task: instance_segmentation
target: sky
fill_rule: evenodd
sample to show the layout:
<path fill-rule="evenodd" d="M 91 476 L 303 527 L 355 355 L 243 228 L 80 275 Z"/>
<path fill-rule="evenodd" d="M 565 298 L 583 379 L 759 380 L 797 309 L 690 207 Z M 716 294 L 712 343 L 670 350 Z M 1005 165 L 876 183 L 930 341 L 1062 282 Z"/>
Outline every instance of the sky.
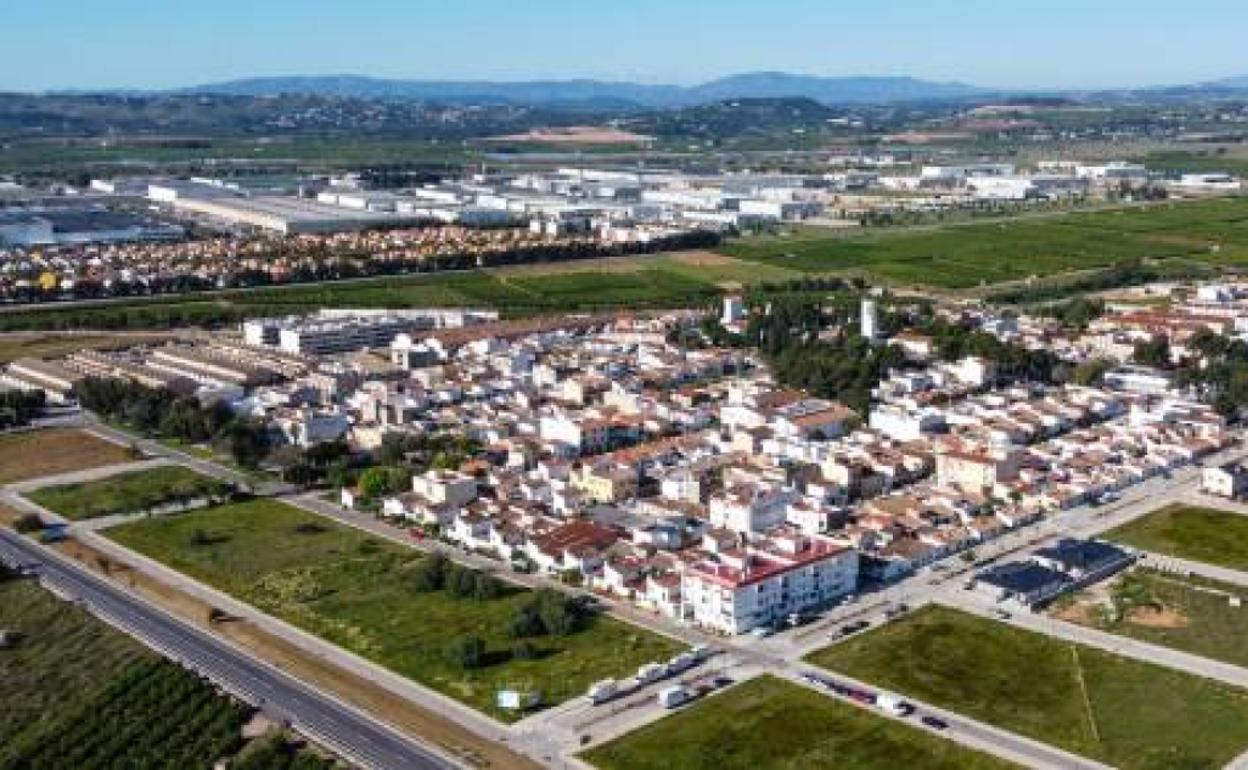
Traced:
<path fill-rule="evenodd" d="M 412 79 L 472 79 L 591 78 L 689 84 L 743 71 L 774 70 L 820 75 L 905 75 L 1000 88 L 1098 88 L 1183 83 L 1248 74 L 1248 0 L 1046 0 L 1025 3 L 1009 0 L 447 0 L 0 0 L 0 90 L 171 88 L 253 76 L 305 74 L 353 74 Z"/>

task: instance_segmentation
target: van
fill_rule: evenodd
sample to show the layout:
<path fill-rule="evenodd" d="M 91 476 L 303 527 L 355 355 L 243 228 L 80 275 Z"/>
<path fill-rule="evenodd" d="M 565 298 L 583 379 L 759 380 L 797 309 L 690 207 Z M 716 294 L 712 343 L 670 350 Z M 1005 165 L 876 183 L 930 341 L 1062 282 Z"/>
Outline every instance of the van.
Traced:
<path fill-rule="evenodd" d="M 657 694 L 657 701 L 660 706 L 666 709 L 674 709 L 686 703 L 692 699 L 692 694 L 685 688 L 681 686 L 673 686 L 664 689 Z"/>
<path fill-rule="evenodd" d="M 592 685 L 588 692 L 588 698 L 593 705 L 598 705 L 604 703 L 613 698 L 619 693 L 619 686 L 616 681 L 608 679 L 600 681 Z"/>

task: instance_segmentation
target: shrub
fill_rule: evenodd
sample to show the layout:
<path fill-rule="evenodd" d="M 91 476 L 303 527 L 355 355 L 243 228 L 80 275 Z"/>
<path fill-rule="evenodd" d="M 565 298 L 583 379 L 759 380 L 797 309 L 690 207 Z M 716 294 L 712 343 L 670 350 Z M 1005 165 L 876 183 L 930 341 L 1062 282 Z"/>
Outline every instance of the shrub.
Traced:
<path fill-rule="evenodd" d="M 452 564 L 446 572 L 445 587 L 454 595 L 460 597 L 472 597 L 475 593 L 478 573 L 470 568 Z"/>
<path fill-rule="evenodd" d="M 524 661 L 536 660 L 540 655 L 540 651 L 536 645 L 530 641 L 526 640 L 522 640 L 513 647 L 512 654 L 514 659 Z"/>
<path fill-rule="evenodd" d="M 520 608 L 512 620 L 510 632 L 513 637 L 522 639 L 541 635 L 545 633 L 545 628 L 535 607 L 530 604 L 526 604 Z"/>
<path fill-rule="evenodd" d="M 480 667 L 485 662 L 486 648 L 485 642 L 477 636 L 468 635 L 457 638 L 448 646 L 447 655 L 449 661 L 460 668 L 467 669 Z"/>
<path fill-rule="evenodd" d="M 495 577 L 482 573 L 477 573 L 474 585 L 474 598 L 481 601 L 486 601 L 498 598 L 504 593 L 504 585 Z"/>
<path fill-rule="evenodd" d="M 449 564 L 449 560 L 443 554 L 433 554 L 417 563 L 412 572 L 412 588 L 419 592 L 430 592 L 440 590 L 445 586 Z"/>

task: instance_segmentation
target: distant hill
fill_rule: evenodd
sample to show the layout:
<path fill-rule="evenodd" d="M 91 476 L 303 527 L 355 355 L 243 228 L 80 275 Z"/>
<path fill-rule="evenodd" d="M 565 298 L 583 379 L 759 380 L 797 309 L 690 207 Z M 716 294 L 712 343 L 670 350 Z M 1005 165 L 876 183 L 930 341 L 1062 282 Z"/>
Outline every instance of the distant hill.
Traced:
<path fill-rule="evenodd" d="M 759 72 L 732 76 L 689 87 L 591 80 L 485 81 L 448 81 L 388 79 L 349 75 L 319 76 L 259 77 L 193 87 L 182 92 L 252 96 L 274 96 L 292 94 L 377 99 L 412 99 L 428 101 L 545 105 L 558 104 L 658 107 L 690 106 L 738 98 L 806 98 L 825 104 L 861 104 L 967 98 L 988 92 L 960 83 L 940 83 L 902 76 L 821 77 L 772 72 Z"/>
<path fill-rule="evenodd" d="M 1248 90 L 1248 75 L 1229 77 L 1206 82 L 1200 85 L 1212 88 L 1218 88 L 1237 91 Z"/>
<path fill-rule="evenodd" d="M 688 89 L 688 93 L 698 102 L 720 101 L 737 98 L 805 98 L 825 104 L 870 103 L 884 103 L 966 98 L 987 94 L 986 90 L 958 83 L 941 83 L 904 76 L 870 76 L 824 77 L 797 75 L 778 72 L 760 72 L 727 77 Z"/>

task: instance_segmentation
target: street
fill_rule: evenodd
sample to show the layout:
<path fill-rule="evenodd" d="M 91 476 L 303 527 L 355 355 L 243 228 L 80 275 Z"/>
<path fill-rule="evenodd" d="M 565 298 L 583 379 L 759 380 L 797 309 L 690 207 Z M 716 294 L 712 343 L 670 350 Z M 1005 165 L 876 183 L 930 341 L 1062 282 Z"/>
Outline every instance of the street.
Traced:
<path fill-rule="evenodd" d="M 11 566 L 33 569 L 43 583 L 83 603 L 91 612 L 172 659 L 201 674 L 233 694 L 364 767 L 385 770 L 410 767 L 416 770 L 440 770 L 461 767 L 459 763 L 417 744 L 347 706 L 242 653 L 217 638 L 174 619 L 142 601 L 77 568 L 10 531 L 0 530 L 0 558 Z"/>

